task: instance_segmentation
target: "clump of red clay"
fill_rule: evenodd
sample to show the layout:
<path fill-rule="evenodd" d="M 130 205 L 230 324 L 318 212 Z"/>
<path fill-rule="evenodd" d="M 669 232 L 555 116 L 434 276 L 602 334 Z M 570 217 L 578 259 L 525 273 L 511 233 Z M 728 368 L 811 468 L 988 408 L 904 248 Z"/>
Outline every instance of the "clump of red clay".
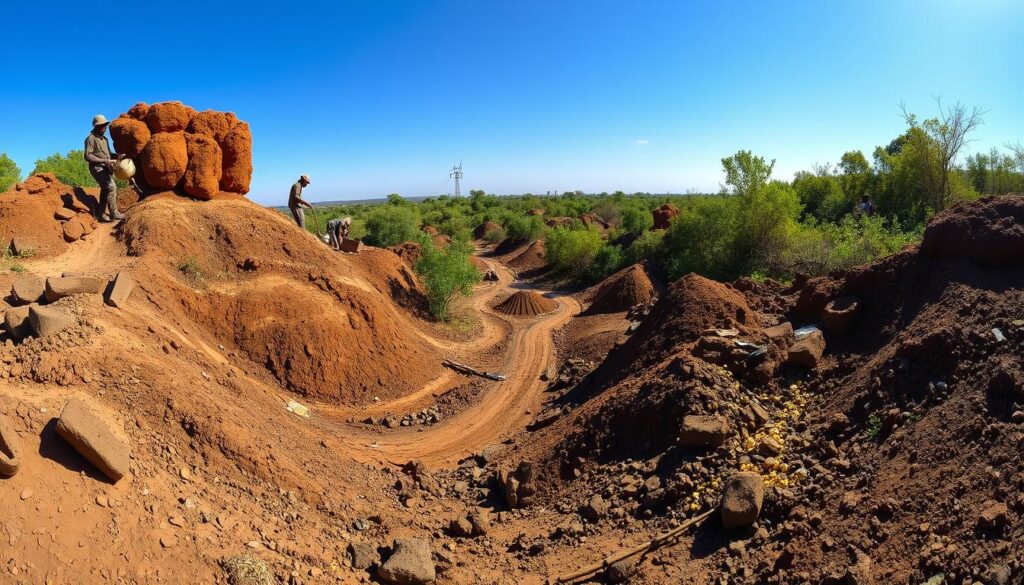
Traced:
<path fill-rule="evenodd" d="M 497 306 L 496 310 L 505 314 L 516 316 L 534 316 L 549 313 L 558 308 L 558 302 L 545 297 L 534 291 L 518 291 Z"/>

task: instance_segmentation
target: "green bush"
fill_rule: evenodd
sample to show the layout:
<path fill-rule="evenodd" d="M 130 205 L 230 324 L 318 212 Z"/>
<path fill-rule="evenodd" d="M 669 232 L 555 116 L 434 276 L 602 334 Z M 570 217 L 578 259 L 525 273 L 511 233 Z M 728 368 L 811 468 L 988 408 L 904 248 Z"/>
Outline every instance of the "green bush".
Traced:
<path fill-rule="evenodd" d="M 514 241 L 533 241 L 540 238 L 544 233 L 546 227 L 541 216 L 532 216 L 523 214 L 510 219 L 505 226 L 508 238 Z"/>
<path fill-rule="evenodd" d="M 467 296 L 472 292 L 473 285 L 481 279 L 480 271 L 470 263 L 469 259 L 472 252 L 472 246 L 465 242 L 455 241 L 443 248 L 439 248 L 428 242 L 423 244 L 421 257 L 414 266 L 425 288 L 430 312 L 436 319 L 444 321 L 449 319 L 451 302 L 460 295 Z"/>
<path fill-rule="evenodd" d="M 784 256 L 782 271 L 786 276 L 798 273 L 819 274 L 860 265 L 894 253 L 920 238 L 920 232 L 903 232 L 896 223 L 879 216 L 862 217 L 846 216 L 841 222 L 816 224 L 812 222 L 800 225 L 793 233 Z"/>
<path fill-rule="evenodd" d="M 642 233 L 646 232 L 652 228 L 654 224 L 653 213 L 645 207 L 635 204 L 627 207 L 622 211 L 621 224 L 622 228 L 631 233 Z"/>
<path fill-rule="evenodd" d="M 559 271 L 566 271 L 576 276 L 582 276 L 588 269 L 600 250 L 606 243 L 595 229 L 575 229 L 562 227 L 553 229 L 548 233 L 545 243 L 545 255 L 552 267 Z"/>
<path fill-rule="evenodd" d="M 584 269 L 583 274 L 584 278 L 590 282 L 594 282 L 602 280 L 620 269 L 624 263 L 624 255 L 620 246 L 609 244 L 602 240 L 602 244 L 588 266 Z"/>
<path fill-rule="evenodd" d="M 497 228 L 493 228 L 487 231 L 484 236 L 484 240 L 490 243 L 495 244 L 499 243 L 507 238 L 507 231 L 503 228 L 499 227 Z"/>
<path fill-rule="evenodd" d="M 730 196 L 714 196 L 696 199 L 674 219 L 664 236 L 661 263 L 666 270 L 671 281 L 691 272 L 696 272 L 710 278 L 727 279 L 738 271 L 733 244 L 741 222 L 739 198 Z"/>
<path fill-rule="evenodd" d="M 73 187 L 97 187 L 98 185 L 89 172 L 88 164 L 84 157 L 84 150 L 73 150 L 64 155 L 56 153 L 44 159 L 40 159 L 36 161 L 32 174 L 47 172 L 53 173 L 60 182 Z"/>
<path fill-rule="evenodd" d="M 418 228 L 419 224 L 419 215 L 416 207 L 409 205 L 389 205 L 379 205 L 370 212 L 365 221 L 366 234 L 365 239 L 366 243 L 376 246 L 385 247 L 393 246 L 403 242 L 414 240 L 420 232 Z"/>
<path fill-rule="evenodd" d="M 4 192 L 10 189 L 15 184 L 21 181 L 21 171 L 14 161 L 8 157 L 6 153 L 0 153 L 0 192 Z"/>
<path fill-rule="evenodd" d="M 624 256 L 624 264 L 633 264 L 648 259 L 656 259 L 663 247 L 663 241 L 665 234 L 665 230 L 658 230 L 654 231 L 646 231 L 640 234 L 625 251 Z"/>

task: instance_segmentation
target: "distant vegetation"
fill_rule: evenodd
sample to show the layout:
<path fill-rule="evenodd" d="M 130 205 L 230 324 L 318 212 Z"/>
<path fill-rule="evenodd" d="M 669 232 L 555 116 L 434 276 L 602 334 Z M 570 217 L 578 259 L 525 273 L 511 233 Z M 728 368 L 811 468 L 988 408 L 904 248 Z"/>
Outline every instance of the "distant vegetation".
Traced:
<path fill-rule="evenodd" d="M 32 174 L 48 172 L 54 174 L 58 180 L 67 185 L 75 187 L 99 187 L 89 172 L 88 163 L 84 160 L 84 150 L 72 150 L 63 155 L 56 153 L 44 159 L 40 159 L 36 161 Z"/>
<path fill-rule="evenodd" d="M 475 227 L 488 220 L 502 226 L 484 235 L 489 242 L 525 243 L 544 238 L 547 258 L 553 269 L 583 282 L 594 282 L 631 263 L 647 259 L 662 267 L 672 280 L 692 271 L 725 281 L 744 276 L 790 279 L 798 273 L 817 274 L 861 264 L 892 253 L 919 239 L 928 217 L 954 204 L 984 196 L 1024 191 L 1024 147 L 1011 147 L 1008 153 L 997 149 L 960 158 L 971 133 L 982 121 L 984 112 L 958 104 L 946 107 L 939 103 L 937 116 L 923 121 L 905 112 L 906 132 L 874 150 L 870 159 L 858 150 L 843 153 L 836 164 L 817 165 L 785 181 L 775 177 L 774 161 L 744 149 L 722 160 L 724 180 L 719 193 L 681 196 L 615 193 L 594 195 L 571 192 L 555 196 L 497 197 L 476 189 L 463 199 L 441 196 L 414 203 L 392 194 L 384 205 L 347 205 L 317 210 L 323 219 L 350 214 L 365 231 L 366 242 L 384 246 L 421 238 L 419 228 L 428 224 L 458 242 L 468 242 Z M 680 210 L 667 229 L 653 231 L 653 210 L 668 202 Z M 872 199 L 876 213 L 864 215 L 856 208 L 864 195 Z M 584 225 L 583 214 L 596 215 L 605 225 Z"/>
<path fill-rule="evenodd" d="M 4 153 L 0 153 L 0 192 L 4 192 L 8 190 L 15 184 L 21 181 L 21 170 L 9 156 Z"/>

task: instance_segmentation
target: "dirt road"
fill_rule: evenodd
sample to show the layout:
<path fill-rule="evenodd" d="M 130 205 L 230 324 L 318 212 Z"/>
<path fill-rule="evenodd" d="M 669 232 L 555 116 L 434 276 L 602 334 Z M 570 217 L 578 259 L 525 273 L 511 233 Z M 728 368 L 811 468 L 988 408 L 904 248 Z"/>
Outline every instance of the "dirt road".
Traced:
<path fill-rule="evenodd" d="M 473 352 L 483 353 L 500 341 L 504 328 L 497 323 L 503 320 L 512 329 L 511 337 L 501 371 L 508 377 L 505 381 L 490 384 L 478 401 L 457 414 L 434 426 L 403 427 L 395 430 L 345 428 L 333 433 L 339 444 L 357 460 L 372 462 L 388 461 L 397 464 L 419 457 L 431 466 L 449 465 L 489 445 L 494 445 L 528 425 L 541 406 L 544 384 L 540 379 L 541 373 L 553 366 L 554 352 L 553 333 L 581 310 L 579 303 L 569 296 L 552 296 L 559 303 L 556 311 L 534 319 L 511 317 L 493 311 L 489 305 L 500 293 L 509 291 L 515 281 L 511 271 L 493 260 L 486 261 L 500 276 L 497 284 L 477 288 L 472 301 L 473 308 L 483 314 L 484 332 L 476 339 L 461 343 L 437 340 L 432 341 L 458 350 L 461 355 L 471 356 Z M 401 407 L 410 401 L 406 398 L 362 410 L 363 417 L 372 412 L 401 412 Z M 327 408 L 321 411 L 329 423 L 340 425 L 345 416 L 356 414 L 354 410 Z M 438 386 L 435 380 L 428 389 L 435 392 Z M 441 378 L 451 377 L 447 372 Z"/>

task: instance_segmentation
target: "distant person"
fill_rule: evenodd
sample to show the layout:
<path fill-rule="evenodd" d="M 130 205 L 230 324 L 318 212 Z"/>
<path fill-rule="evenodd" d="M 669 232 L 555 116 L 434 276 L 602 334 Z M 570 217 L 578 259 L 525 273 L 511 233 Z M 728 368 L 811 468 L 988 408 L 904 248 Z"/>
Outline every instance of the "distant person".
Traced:
<path fill-rule="evenodd" d="M 863 195 L 861 201 L 857 207 L 858 212 L 864 215 L 868 215 L 869 216 L 875 214 L 875 207 L 873 202 L 868 195 Z"/>
<path fill-rule="evenodd" d="M 309 185 L 310 181 L 308 175 L 303 174 L 299 179 L 291 188 L 289 197 L 288 206 L 297 224 L 300 228 L 305 229 L 305 219 L 303 207 L 310 209 L 314 207 L 301 197 L 303 188 Z"/>
<path fill-rule="evenodd" d="M 90 173 L 100 187 L 99 207 L 96 214 L 98 220 L 104 222 L 120 220 L 124 216 L 118 211 L 117 200 L 117 189 L 113 173 L 114 165 L 125 155 L 118 155 L 112 158 L 110 145 L 105 133 L 109 123 L 104 115 L 97 115 L 92 119 L 93 131 L 85 138 L 84 157 L 87 162 Z"/>
<path fill-rule="evenodd" d="M 328 221 L 326 225 L 330 244 L 335 250 L 340 250 L 342 241 L 348 237 L 352 221 L 351 217 L 345 217 L 343 218 L 335 218 Z"/>

